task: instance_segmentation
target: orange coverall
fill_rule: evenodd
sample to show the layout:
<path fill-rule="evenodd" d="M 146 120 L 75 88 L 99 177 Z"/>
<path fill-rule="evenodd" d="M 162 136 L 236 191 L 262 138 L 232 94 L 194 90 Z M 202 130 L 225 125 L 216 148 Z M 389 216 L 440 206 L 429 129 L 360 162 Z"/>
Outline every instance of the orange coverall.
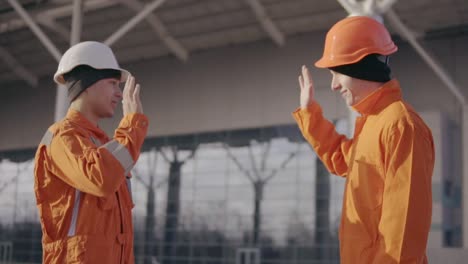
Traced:
<path fill-rule="evenodd" d="M 120 123 L 112 140 L 108 138 L 104 131 L 94 125 L 77 111 L 69 110 L 65 119 L 52 125 L 45 134 L 37 150 L 35 160 L 35 192 L 42 230 L 43 263 L 98 263 L 103 264 L 134 263 L 133 244 L 133 230 L 131 212 L 133 205 L 128 174 L 138 158 L 148 127 L 148 120 L 145 115 L 136 113 L 125 116 Z"/>
<path fill-rule="evenodd" d="M 345 189 L 339 235 L 341 264 L 426 264 L 427 260 L 425 252 L 431 223 L 432 200 L 431 181 L 434 164 L 434 146 L 431 132 L 420 117 L 402 98 L 398 81 L 393 79 L 352 107 L 362 115 L 357 118 L 353 140 L 337 133 L 332 123 L 324 119 L 321 108 L 315 101 L 305 110 L 298 109 L 293 114 L 303 135 L 313 147 L 317 154 L 331 173 L 346 177 Z"/>

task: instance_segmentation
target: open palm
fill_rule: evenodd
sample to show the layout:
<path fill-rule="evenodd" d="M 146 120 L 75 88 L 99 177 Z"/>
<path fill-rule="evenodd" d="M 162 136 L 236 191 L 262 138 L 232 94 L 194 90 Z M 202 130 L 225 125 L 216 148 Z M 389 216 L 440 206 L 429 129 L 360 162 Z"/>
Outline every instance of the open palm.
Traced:
<path fill-rule="evenodd" d="M 315 100 L 314 95 L 314 88 L 312 78 L 310 73 L 307 67 L 303 65 L 302 68 L 302 72 L 300 76 L 299 77 L 299 82 L 301 91 L 300 92 L 300 106 L 302 109 L 306 109 L 308 105 L 309 105 Z"/>

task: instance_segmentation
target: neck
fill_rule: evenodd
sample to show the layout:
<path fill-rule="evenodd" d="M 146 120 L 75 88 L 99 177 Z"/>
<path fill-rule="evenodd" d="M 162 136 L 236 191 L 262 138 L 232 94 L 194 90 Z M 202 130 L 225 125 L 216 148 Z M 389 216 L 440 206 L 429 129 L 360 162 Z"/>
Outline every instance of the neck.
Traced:
<path fill-rule="evenodd" d="M 361 99 L 365 98 L 372 93 L 378 89 L 383 86 L 384 83 L 368 81 L 364 80 L 359 80 L 361 81 L 359 85 L 360 86 L 361 94 Z"/>
<path fill-rule="evenodd" d="M 98 126 L 99 117 L 96 116 L 90 108 L 85 105 L 83 101 L 79 100 L 79 98 L 77 99 L 71 103 L 70 108 L 71 109 L 72 109 L 79 112 L 92 123 L 97 126 Z"/>

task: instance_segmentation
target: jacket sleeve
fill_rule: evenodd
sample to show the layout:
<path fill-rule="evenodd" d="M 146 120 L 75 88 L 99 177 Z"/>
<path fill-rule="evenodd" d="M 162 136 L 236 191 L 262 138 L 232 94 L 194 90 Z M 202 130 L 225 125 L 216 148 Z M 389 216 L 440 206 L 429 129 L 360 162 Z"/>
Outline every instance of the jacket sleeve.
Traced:
<path fill-rule="evenodd" d="M 141 147 L 147 132 L 148 122 L 147 118 L 142 114 L 132 114 L 124 117 L 115 132 L 114 138 L 106 144 L 97 147 L 87 135 L 81 134 L 74 129 L 66 129 L 58 133 L 53 139 L 51 145 L 50 154 L 53 159 L 53 165 L 51 168 L 57 176 L 68 184 L 81 191 L 87 193 L 100 197 L 104 197 L 116 192 L 121 184 L 125 181 L 125 176 L 128 175 L 139 156 Z"/>
<path fill-rule="evenodd" d="M 431 180 L 434 163 L 434 149 L 432 136 L 427 128 L 404 121 L 390 129 L 387 138 L 384 163 L 385 177 L 381 219 L 379 223 L 379 236 L 377 240 L 379 248 L 374 263 L 391 263 L 410 264 L 423 263 L 431 222 L 432 201 Z"/>
<path fill-rule="evenodd" d="M 349 156 L 351 151 L 352 141 L 345 136 L 337 133 L 334 125 L 323 117 L 322 109 L 318 103 L 313 102 L 306 110 L 298 109 L 292 113 L 304 137 L 311 145 L 328 170 L 333 174 L 341 176 L 346 176 L 348 169 L 348 164 Z"/>

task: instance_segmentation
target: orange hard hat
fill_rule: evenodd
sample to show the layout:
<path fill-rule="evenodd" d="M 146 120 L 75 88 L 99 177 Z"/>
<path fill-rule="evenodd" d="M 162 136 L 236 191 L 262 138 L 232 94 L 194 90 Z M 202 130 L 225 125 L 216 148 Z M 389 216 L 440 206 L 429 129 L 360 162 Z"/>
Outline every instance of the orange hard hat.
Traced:
<path fill-rule="evenodd" d="M 341 20 L 334 25 L 328 32 L 326 36 L 324 51 L 322 58 L 315 63 L 315 66 L 321 68 L 328 68 L 355 63 L 359 61 L 366 56 L 372 54 L 389 55 L 397 51 L 397 47 L 392 40 L 390 35 L 386 28 L 379 22 L 371 17 L 363 16 L 352 16 Z"/>

